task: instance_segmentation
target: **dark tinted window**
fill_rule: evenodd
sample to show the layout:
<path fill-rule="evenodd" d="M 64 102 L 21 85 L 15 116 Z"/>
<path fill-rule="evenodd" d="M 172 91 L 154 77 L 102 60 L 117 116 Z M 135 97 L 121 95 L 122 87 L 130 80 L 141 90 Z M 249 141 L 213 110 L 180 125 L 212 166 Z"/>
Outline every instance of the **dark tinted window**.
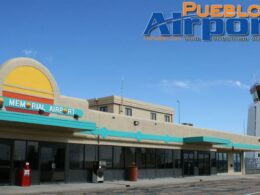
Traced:
<path fill-rule="evenodd" d="M 145 168 L 146 166 L 146 149 L 144 148 L 136 148 L 136 163 L 139 168 Z"/>
<path fill-rule="evenodd" d="M 94 168 L 93 167 L 93 163 L 98 160 L 97 155 L 97 146 L 95 145 L 85 145 L 85 168 L 90 169 Z"/>
<path fill-rule="evenodd" d="M 257 91 L 257 95 L 256 99 L 258 100 L 260 97 L 260 91 Z"/>
<path fill-rule="evenodd" d="M 165 166 L 165 150 L 163 149 L 157 149 L 156 152 L 156 162 L 157 168 L 164 168 Z"/>
<path fill-rule="evenodd" d="M 135 156 L 135 148 L 131 148 L 127 147 L 125 149 L 125 167 L 129 167 L 130 166 L 134 163 L 136 163 Z"/>
<path fill-rule="evenodd" d="M 165 121 L 166 122 L 170 122 L 170 115 L 164 115 Z"/>
<path fill-rule="evenodd" d="M 70 169 L 83 169 L 84 165 L 84 145 L 78 144 L 70 144 L 69 147 L 69 161 Z"/>
<path fill-rule="evenodd" d="M 173 168 L 173 151 L 171 150 L 165 150 L 165 168 Z"/>
<path fill-rule="evenodd" d="M 240 172 L 241 170 L 241 154 L 239 153 L 234 153 L 233 155 L 234 169 L 235 172 Z"/>
<path fill-rule="evenodd" d="M 157 120 L 157 118 L 156 113 L 152 113 L 154 112 L 150 113 L 150 116 L 151 120 Z"/>
<path fill-rule="evenodd" d="M 179 150 L 174 150 L 173 155 L 174 153 L 174 167 L 177 168 L 182 168 L 181 155 L 181 151 Z"/>
<path fill-rule="evenodd" d="M 15 141 L 14 144 L 14 167 L 16 168 L 20 168 L 24 167 L 25 161 L 26 144 L 26 142 L 24 141 Z"/>
<path fill-rule="evenodd" d="M 125 108 L 125 114 L 128 116 L 132 116 L 132 109 L 130 108 Z"/>
<path fill-rule="evenodd" d="M 211 152 L 210 156 L 211 154 L 211 165 L 212 167 L 216 167 L 216 152 Z"/>
<path fill-rule="evenodd" d="M 104 107 L 100 107 L 99 110 L 103 112 L 108 112 L 108 107 L 106 106 L 102 106 Z"/>
<path fill-rule="evenodd" d="M 27 144 L 27 150 L 26 161 L 30 163 L 30 167 L 33 169 L 38 169 L 39 158 L 38 149 L 39 146 L 38 142 L 28 141 Z"/>
<path fill-rule="evenodd" d="M 216 157 L 217 159 L 217 172 L 221 173 L 229 171 L 228 170 L 228 166 L 227 153 L 217 153 Z"/>
<path fill-rule="evenodd" d="M 155 149 L 153 149 L 147 148 L 146 151 L 146 168 L 154 168 L 156 167 L 155 158 Z"/>
<path fill-rule="evenodd" d="M 102 161 L 106 161 L 106 168 L 112 168 L 112 146 L 100 146 L 99 155 L 99 160 Z"/>
<path fill-rule="evenodd" d="M 124 148 L 122 147 L 114 147 L 113 152 L 113 168 L 124 168 Z"/>

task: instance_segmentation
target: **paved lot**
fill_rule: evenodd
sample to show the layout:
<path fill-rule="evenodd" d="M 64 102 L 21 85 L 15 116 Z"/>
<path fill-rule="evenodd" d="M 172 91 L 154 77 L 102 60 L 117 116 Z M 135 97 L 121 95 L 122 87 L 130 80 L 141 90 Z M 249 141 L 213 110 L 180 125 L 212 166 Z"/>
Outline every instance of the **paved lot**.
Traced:
<path fill-rule="evenodd" d="M 168 194 L 177 195 L 204 195 L 213 194 L 220 195 L 218 194 L 231 195 L 260 195 L 260 175 L 248 175 L 246 176 L 219 176 L 201 177 L 179 178 L 169 178 L 150 180 L 141 180 L 137 182 L 117 181 L 111 182 L 107 182 L 103 184 L 93 184 L 89 183 L 79 184 L 67 184 L 43 185 L 33 186 L 29 188 L 23 188 L 15 186 L 4 187 L 0 187 L 0 194 L 13 194 L 17 195 L 22 194 L 45 195 L 72 195 L 76 194 L 81 195 L 99 195 L 103 194 L 112 195 L 143 195 L 147 194 L 152 195 L 170 195 Z"/>
<path fill-rule="evenodd" d="M 260 178 L 252 180 L 253 179 L 239 179 L 219 181 L 208 181 L 195 183 L 185 184 L 170 185 L 158 187 L 148 187 L 142 188 L 144 187 L 126 189 L 122 190 L 113 190 L 109 192 L 87 193 L 92 195 L 107 194 L 119 195 L 123 194 L 136 195 L 141 195 L 145 194 L 154 195 L 191 195 L 203 195 L 201 194 L 210 195 L 208 194 L 217 195 L 223 194 L 228 195 L 251 195 L 256 194 L 254 195 L 260 194 Z"/>

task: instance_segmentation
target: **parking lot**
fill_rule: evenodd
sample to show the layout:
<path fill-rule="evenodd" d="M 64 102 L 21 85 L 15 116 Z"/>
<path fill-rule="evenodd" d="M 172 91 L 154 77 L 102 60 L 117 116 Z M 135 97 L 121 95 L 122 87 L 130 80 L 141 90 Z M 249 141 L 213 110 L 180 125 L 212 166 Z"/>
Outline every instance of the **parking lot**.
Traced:
<path fill-rule="evenodd" d="M 233 195 L 231 194 L 237 195 L 241 195 L 260 194 L 260 178 L 256 179 L 249 179 L 243 178 L 245 179 L 224 180 L 220 181 L 209 181 L 193 183 L 186 184 L 168 185 L 157 187 L 140 187 L 121 190 L 115 190 L 108 192 L 91 193 L 92 195 L 105 194 L 110 194 L 119 195 L 123 194 L 136 195 L 145 194 L 154 195 L 158 194 L 163 195 L 169 195 L 167 194 L 177 195 L 181 194 L 186 195 L 191 195 L 189 194 L 197 195 L 206 194 L 204 195 L 213 194 L 220 195 L 218 194 Z"/>
<path fill-rule="evenodd" d="M 15 186 L 4 186 L 0 187 L 0 195 L 8 195 L 13 194 L 18 195 L 22 194 L 43 195 L 92 195 L 99 195 L 103 194 L 112 195 L 143 195 L 147 194 L 152 195 L 170 195 L 168 194 L 177 195 L 190 195 L 213 194 L 220 195 L 218 194 L 231 195 L 260 195 L 260 175 L 247 175 L 243 176 L 212 176 L 196 177 L 174 178 L 168 178 L 149 180 L 140 180 L 137 182 L 119 181 L 107 182 L 100 184 L 87 183 L 73 184 L 64 184 L 36 185 L 26 188 Z"/>
<path fill-rule="evenodd" d="M 189 194 L 196 195 L 203 195 L 201 194 L 209 195 L 207 194 L 217 195 L 221 194 L 226 195 L 255 195 L 260 194 L 260 177 L 243 178 L 226 180 L 210 181 L 205 181 L 183 184 L 178 184 L 168 185 L 149 187 L 136 187 L 112 190 L 108 191 L 93 192 L 91 193 L 79 192 L 62 193 L 63 195 L 80 194 L 84 195 L 86 194 L 97 195 L 101 194 L 116 195 L 147 195 L 145 194 L 154 195 L 191 195 Z"/>

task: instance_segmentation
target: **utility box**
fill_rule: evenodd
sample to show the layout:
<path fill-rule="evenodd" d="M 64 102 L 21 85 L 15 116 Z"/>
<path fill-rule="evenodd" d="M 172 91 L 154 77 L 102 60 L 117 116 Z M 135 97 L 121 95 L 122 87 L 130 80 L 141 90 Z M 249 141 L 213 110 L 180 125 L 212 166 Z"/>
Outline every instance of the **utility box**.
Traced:
<path fill-rule="evenodd" d="M 104 161 L 99 161 L 95 162 L 93 166 L 92 177 L 92 182 L 95 183 L 103 183 L 104 181 L 104 173 L 106 166 L 106 162 Z"/>

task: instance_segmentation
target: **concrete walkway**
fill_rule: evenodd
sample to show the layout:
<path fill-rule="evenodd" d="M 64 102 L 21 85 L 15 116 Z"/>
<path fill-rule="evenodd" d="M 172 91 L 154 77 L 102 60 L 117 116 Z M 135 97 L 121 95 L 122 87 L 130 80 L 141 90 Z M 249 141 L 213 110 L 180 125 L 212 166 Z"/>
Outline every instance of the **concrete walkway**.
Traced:
<path fill-rule="evenodd" d="M 216 176 L 199 176 L 180 178 L 168 178 L 152 179 L 138 180 L 137 182 L 123 181 L 107 181 L 103 183 L 86 183 L 64 184 L 50 184 L 34 185 L 30 187 L 8 186 L 0 186 L 0 195 L 4 195 L 15 194 L 17 195 L 22 194 L 49 194 L 65 192 L 82 192 L 86 193 L 93 192 L 102 192 L 102 191 L 106 192 L 109 190 L 113 190 L 131 188 L 141 188 L 161 186 L 168 185 L 174 185 L 190 183 L 210 181 L 227 180 L 246 178 L 251 178 L 260 177 L 260 175 L 249 175 L 237 176 L 220 175 Z"/>

